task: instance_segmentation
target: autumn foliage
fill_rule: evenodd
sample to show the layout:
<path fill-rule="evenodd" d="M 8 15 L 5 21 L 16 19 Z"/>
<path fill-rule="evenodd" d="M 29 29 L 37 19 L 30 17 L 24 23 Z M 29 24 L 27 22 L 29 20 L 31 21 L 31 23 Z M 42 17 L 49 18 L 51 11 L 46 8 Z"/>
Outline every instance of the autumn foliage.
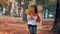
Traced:
<path fill-rule="evenodd" d="M 28 8 L 27 10 L 26 8 L 25 14 L 34 14 L 34 8 Z"/>

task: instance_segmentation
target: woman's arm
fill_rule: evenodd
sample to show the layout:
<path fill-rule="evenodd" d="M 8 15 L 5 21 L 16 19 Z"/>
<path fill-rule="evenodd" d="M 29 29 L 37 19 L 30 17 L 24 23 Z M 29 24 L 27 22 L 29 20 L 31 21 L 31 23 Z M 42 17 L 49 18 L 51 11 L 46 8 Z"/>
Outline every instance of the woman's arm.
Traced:
<path fill-rule="evenodd" d="M 27 20 L 32 20 L 33 18 L 33 16 L 29 15 L 27 15 Z"/>
<path fill-rule="evenodd" d="M 37 20 L 37 16 L 33 16 L 33 19 L 36 20 Z"/>

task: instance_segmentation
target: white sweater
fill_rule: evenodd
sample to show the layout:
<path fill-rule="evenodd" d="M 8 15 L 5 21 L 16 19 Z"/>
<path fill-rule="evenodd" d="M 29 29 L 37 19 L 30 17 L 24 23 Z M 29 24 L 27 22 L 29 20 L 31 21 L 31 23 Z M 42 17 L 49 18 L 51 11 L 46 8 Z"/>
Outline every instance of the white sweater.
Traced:
<path fill-rule="evenodd" d="M 27 22 L 28 20 L 27 24 L 33 25 L 37 25 L 37 21 L 35 20 L 37 20 L 37 16 L 33 16 L 33 19 L 32 20 L 28 19 L 30 16 L 31 15 L 27 15 Z"/>

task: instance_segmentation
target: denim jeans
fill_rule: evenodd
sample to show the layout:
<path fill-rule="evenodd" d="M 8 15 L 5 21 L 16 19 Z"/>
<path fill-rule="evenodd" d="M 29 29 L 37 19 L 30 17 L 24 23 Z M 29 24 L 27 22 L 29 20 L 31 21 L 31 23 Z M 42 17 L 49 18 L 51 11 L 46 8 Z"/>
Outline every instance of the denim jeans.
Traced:
<path fill-rule="evenodd" d="M 28 25 L 28 26 L 30 33 L 31 34 L 36 34 L 37 26 L 38 25 Z"/>

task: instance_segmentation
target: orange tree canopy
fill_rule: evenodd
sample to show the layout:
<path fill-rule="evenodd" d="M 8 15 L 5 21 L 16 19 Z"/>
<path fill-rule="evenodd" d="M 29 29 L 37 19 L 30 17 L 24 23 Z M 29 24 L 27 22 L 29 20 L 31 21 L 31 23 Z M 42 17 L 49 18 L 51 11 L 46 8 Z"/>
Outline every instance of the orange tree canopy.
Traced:
<path fill-rule="evenodd" d="M 2 5 L 7 3 L 8 0 L 0 0 L 0 4 L 2 4 Z"/>

